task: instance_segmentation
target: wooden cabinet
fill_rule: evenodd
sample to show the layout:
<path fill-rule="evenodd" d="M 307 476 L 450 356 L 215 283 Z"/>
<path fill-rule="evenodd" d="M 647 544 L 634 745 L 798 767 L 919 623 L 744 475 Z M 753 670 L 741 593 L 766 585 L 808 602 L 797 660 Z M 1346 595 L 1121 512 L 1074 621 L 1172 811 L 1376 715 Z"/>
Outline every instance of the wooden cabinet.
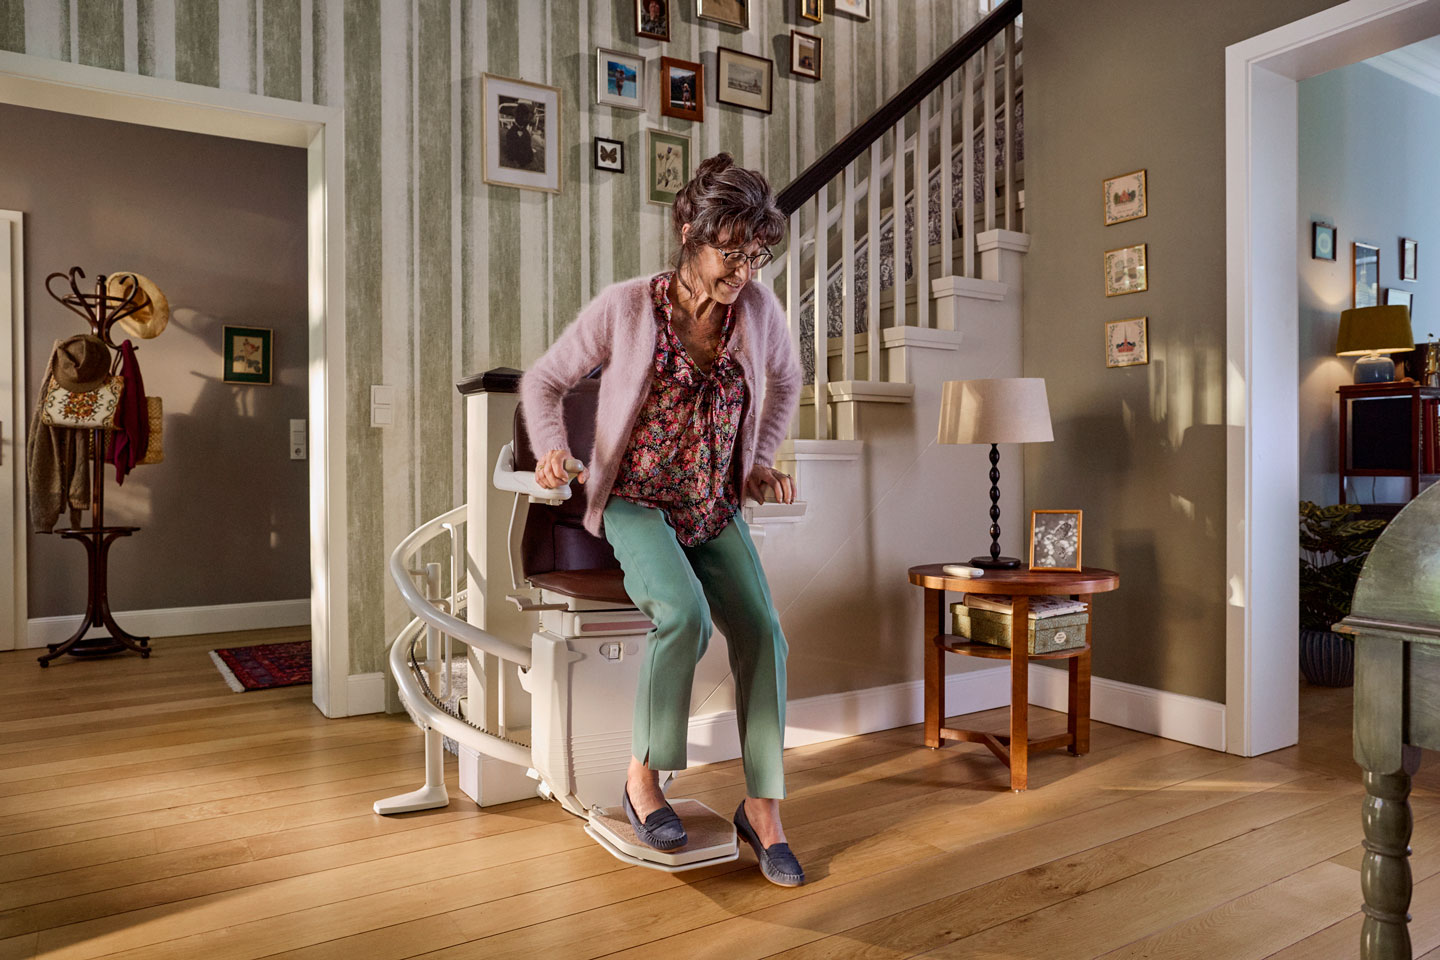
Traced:
<path fill-rule="evenodd" d="M 1423 487 L 1440 478 L 1440 416 L 1440 387 L 1427 387 L 1412 383 L 1382 383 L 1341 386 L 1338 391 L 1340 399 L 1339 434 L 1339 503 L 1347 503 L 1347 480 L 1351 477 L 1400 477 L 1409 479 L 1409 491 L 1403 503 L 1413 499 Z"/>

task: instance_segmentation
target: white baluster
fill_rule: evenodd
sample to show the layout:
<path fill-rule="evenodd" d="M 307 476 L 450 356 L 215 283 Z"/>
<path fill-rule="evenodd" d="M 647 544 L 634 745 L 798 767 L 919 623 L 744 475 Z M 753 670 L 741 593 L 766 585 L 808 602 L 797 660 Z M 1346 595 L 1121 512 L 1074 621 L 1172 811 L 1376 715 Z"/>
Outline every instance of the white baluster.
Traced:
<path fill-rule="evenodd" d="M 789 217 L 789 238 L 787 243 L 785 272 L 786 284 L 786 309 L 793 356 L 800 357 L 800 320 L 802 305 L 801 259 L 802 251 L 801 213 L 798 207 Z M 794 439 L 798 418 L 793 418 L 787 436 Z"/>
<path fill-rule="evenodd" d="M 815 199 L 817 211 L 815 234 L 814 263 L 815 290 L 814 297 L 814 349 L 815 355 L 813 388 L 815 405 L 816 439 L 828 439 L 828 219 L 826 205 L 827 185 L 821 188 Z"/>
<path fill-rule="evenodd" d="M 906 325 L 905 219 L 905 121 L 903 115 L 897 122 L 894 129 L 894 149 L 892 161 L 893 287 L 893 325 L 900 328 Z"/>
<path fill-rule="evenodd" d="M 867 332 L 868 378 L 872 381 L 880 381 L 880 295 L 881 275 L 880 270 L 881 206 L 880 197 L 882 177 L 883 135 L 871 143 L 867 201 L 867 268 L 868 274 L 867 299 Z"/>
<path fill-rule="evenodd" d="M 844 167 L 842 183 L 842 211 L 841 216 L 842 252 L 842 380 L 855 380 L 855 239 L 855 160 Z"/>
<path fill-rule="evenodd" d="M 973 180 L 975 169 L 974 132 L 974 95 L 973 74 L 975 61 L 973 57 L 961 67 L 962 79 L 962 187 L 962 229 L 963 275 L 968 278 L 976 278 L 975 204 L 973 194 Z"/>
<path fill-rule="evenodd" d="M 996 229 L 995 192 L 995 97 L 994 68 L 989 52 L 991 44 L 986 44 L 978 54 L 983 75 L 984 167 L 983 179 L 984 189 L 983 200 L 985 231 Z"/>
<path fill-rule="evenodd" d="M 1003 38 L 1003 63 L 1005 144 L 1004 149 L 1005 211 L 1005 229 L 1013 231 L 1018 230 L 1015 179 L 1015 148 L 1017 141 L 1015 134 L 1015 30 L 1013 21 L 1005 27 Z"/>
<path fill-rule="evenodd" d="M 915 212 L 913 226 L 913 268 L 917 301 L 916 306 L 916 326 L 921 327 L 930 327 L 930 297 L 929 276 L 930 242 L 928 225 L 929 181 L 929 122 L 930 116 L 929 97 L 920 101 L 914 160 L 914 194 Z"/>
<path fill-rule="evenodd" d="M 942 83 L 942 109 L 939 146 L 940 168 L 941 258 L 939 274 L 940 279 L 953 275 L 953 261 L 954 255 L 952 238 L 954 226 L 953 169 L 953 77 L 947 77 Z"/>

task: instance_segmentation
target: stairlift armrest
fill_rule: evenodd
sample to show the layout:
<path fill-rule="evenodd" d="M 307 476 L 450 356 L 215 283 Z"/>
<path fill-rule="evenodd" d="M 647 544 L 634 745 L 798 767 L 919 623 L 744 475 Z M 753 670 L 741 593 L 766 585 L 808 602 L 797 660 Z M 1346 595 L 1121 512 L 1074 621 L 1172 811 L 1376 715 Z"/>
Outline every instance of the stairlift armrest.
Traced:
<path fill-rule="evenodd" d="M 569 483 L 553 489 L 541 486 L 535 478 L 533 471 L 517 471 L 514 466 L 514 454 L 513 443 L 507 443 L 500 449 L 492 479 L 496 488 L 502 490 L 528 496 L 532 502 L 538 502 L 554 505 L 569 499 L 572 493 Z"/>

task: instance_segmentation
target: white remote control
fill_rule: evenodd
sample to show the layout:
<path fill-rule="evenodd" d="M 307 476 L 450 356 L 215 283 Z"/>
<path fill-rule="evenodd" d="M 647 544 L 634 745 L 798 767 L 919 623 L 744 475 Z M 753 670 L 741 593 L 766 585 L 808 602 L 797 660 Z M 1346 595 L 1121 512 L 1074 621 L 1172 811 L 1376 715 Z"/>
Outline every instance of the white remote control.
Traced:
<path fill-rule="evenodd" d="M 945 574 L 950 576 L 972 578 L 984 576 L 984 569 L 966 564 L 946 564 L 942 566 L 942 570 Z"/>

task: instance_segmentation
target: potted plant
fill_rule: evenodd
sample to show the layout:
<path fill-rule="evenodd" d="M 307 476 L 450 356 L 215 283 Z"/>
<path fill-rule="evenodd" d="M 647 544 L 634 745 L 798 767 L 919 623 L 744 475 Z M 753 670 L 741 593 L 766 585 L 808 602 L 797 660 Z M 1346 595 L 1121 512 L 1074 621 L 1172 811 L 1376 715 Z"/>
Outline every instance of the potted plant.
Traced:
<path fill-rule="evenodd" d="M 1331 626 L 1349 614 L 1355 585 L 1366 557 L 1387 522 L 1382 519 L 1359 520 L 1360 507 L 1354 504 L 1322 506 L 1303 500 L 1300 505 L 1300 544 L 1301 548 L 1299 590 L 1300 624 L 1300 657 L 1302 673 L 1310 683 L 1325 686 L 1350 686 L 1353 682 L 1353 644 L 1350 638 L 1332 631 Z"/>

